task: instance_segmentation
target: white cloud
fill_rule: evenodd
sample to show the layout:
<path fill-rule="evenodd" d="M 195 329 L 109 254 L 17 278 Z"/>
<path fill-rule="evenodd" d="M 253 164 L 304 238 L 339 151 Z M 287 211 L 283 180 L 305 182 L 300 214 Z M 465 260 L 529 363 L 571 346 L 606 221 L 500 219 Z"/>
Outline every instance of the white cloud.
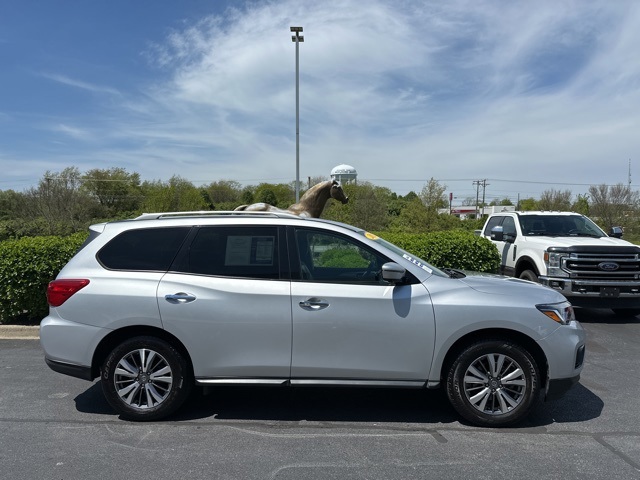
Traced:
<path fill-rule="evenodd" d="M 71 78 L 65 75 L 47 73 L 43 73 L 42 76 L 61 84 L 95 93 L 103 93 L 111 95 L 120 95 L 120 93 L 117 89 L 107 86 L 94 84 Z"/>
<path fill-rule="evenodd" d="M 63 124 L 59 124 L 50 126 L 50 131 L 62 133 L 77 140 L 90 140 L 94 137 L 90 132 L 84 129 Z"/>

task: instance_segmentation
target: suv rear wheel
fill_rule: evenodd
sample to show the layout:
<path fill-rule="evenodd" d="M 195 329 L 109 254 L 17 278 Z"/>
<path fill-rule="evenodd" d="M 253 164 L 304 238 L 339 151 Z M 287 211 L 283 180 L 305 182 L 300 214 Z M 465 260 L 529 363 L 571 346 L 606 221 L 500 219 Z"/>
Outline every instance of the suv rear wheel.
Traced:
<path fill-rule="evenodd" d="M 504 340 L 483 340 L 466 347 L 455 360 L 448 371 L 447 382 L 447 394 L 452 405 L 461 416 L 476 425 L 490 427 L 506 426 L 516 423 L 525 417 L 535 405 L 539 397 L 540 383 L 540 375 L 536 363 L 526 349 L 514 343 Z"/>
<path fill-rule="evenodd" d="M 103 392 L 110 405 L 124 418 L 142 421 L 154 420 L 167 416 L 179 408 L 188 396 L 193 384 L 188 364 L 182 355 L 169 343 L 154 337 L 143 336 L 130 339 L 116 346 L 107 357 L 102 367 L 101 374 Z"/>

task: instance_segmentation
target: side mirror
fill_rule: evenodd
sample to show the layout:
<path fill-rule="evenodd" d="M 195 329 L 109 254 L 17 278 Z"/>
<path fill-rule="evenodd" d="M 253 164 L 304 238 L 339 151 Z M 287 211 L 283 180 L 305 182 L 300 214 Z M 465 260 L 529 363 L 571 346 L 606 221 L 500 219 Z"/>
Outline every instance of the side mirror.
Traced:
<path fill-rule="evenodd" d="M 510 243 L 514 243 L 515 239 L 515 235 L 509 233 L 505 234 L 504 231 L 504 227 L 500 226 L 496 226 L 491 229 L 491 240 L 496 241 L 502 241 Z"/>
<path fill-rule="evenodd" d="M 395 284 L 403 282 L 406 274 L 406 269 L 394 262 L 389 262 L 382 265 L 382 279 L 388 282 Z"/>
<path fill-rule="evenodd" d="M 504 230 L 502 226 L 496 226 L 491 229 L 490 234 L 491 240 L 496 241 L 504 241 Z"/>
<path fill-rule="evenodd" d="M 617 238 L 621 238 L 623 235 L 623 231 L 622 227 L 616 226 L 610 228 L 609 236 Z"/>

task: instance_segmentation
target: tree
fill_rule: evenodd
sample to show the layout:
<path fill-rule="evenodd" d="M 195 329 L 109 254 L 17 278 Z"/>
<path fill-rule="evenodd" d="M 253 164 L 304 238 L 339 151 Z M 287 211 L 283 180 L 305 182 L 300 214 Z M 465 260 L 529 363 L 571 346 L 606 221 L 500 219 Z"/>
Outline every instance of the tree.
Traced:
<path fill-rule="evenodd" d="M 243 203 L 241 198 L 242 194 L 242 187 L 239 182 L 232 180 L 219 180 L 201 188 L 201 190 L 203 197 L 210 208 L 220 210 L 232 210 Z"/>
<path fill-rule="evenodd" d="M 200 192 L 190 181 L 174 175 L 168 182 L 156 181 L 148 182 L 144 182 L 141 187 L 145 196 L 143 204 L 144 210 L 154 212 L 189 211 L 203 210 L 207 208 L 207 204 Z"/>
<path fill-rule="evenodd" d="M 416 198 L 409 201 L 402 210 L 399 216 L 392 219 L 389 230 L 393 232 L 420 233 L 424 233 L 429 231 L 429 226 L 437 215 L 437 212 L 428 209 L 421 198 Z"/>
<path fill-rule="evenodd" d="M 591 201 L 590 208 L 590 212 L 595 218 L 599 219 L 601 224 L 607 229 L 613 226 L 625 225 L 629 216 L 638 209 L 638 192 L 631 192 L 629 188 L 620 183 L 617 184 L 610 186 L 603 184 L 597 186 L 593 185 L 589 187 L 589 194 Z"/>
<path fill-rule="evenodd" d="M 254 202 L 263 202 L 281 208 L 286 208 L 295 203 L 295 191 L 293 190 L 291 185 L 285 184 L 278 184 L 260 183 L 255 189 L 253 193 Z"/>
<path fill-rule="evenodd" d="M 441 185 L 438 181 L 431 177 L 420 193 L 420 197 L 427 209 L 435 211 L 439 208 L 445 208 L 449 205 L 445 194 L 447 187 L 446 185 Z"/>
<path fill-rule="evenodd" d="M 534 198 L 530 197 L 531 198 L 519 199 L 517 209 L 521 211 L 531 211 L 538 210 L 538 203 Z"/>
<path fill-rule="evenodd" d="M 105 216 L 119 216 L 139 209 L 143 199 L 140 187 L 140 177 L 138 173 L 129 173 L 126 169 L 114 167 L 109 169 L 94 169 L 87 171 L 83 178 L 83 188 L 91 195 L 95 197 L 104 208 L 105 212 Z"/>
<path fill-rule="evenodd" d="M 404 196 L 398 195 L 394 192 L 391 192 L 388 203 L 388 213 L 391 218 L 396 217 L 400 215 L 402 210 L 406 207 L 409 202 L 418 199 L 419 201 L 419 197 L 414 191 L 410 191 Z"/>
<path fill-rule="evenodd" d="M 24 195 L 12 190 L 8 190 L 6 191 L 0 191 L 0 220 L 10 220 L 17 217 L 20 213 L 21 209 L 23 209 L 24 201 Z"/>
<path fill-rule="evenodd" d="M 53 235 L 65 235 L 81 230 L 87 226 L 99 211 L 99 204 L 82 187 L 82 177 L 77 167 L 68 167 L 59 173 L 47 171 L 36 188 L 31 188 L 25 191 L 26 206 L 25 213 L 31 221 L 43 219 L 46 224 L 44 234 Z"/>
<path fill-rule="evenodd" d="M 379 187 L 367 182 L 363 182 L 358 184 L 347 184 L 342 186 L 350 201 L 346 204 L 330 200 L 327 204 L 322 216 L 328 219 L 342 222 L 357 226 L 368 231 L 379 231 L 385 229 L 389 222 L 389 215 L 388 206 L 392 196 L 391 191 L 384 187 Z"/>
<path fill-rule="evenodd" d="M 24 193 L 8 190 L 6 191 L 0 191 L 0 241 L 12 238 L 18 238 L 24 236 L 36 236 L 43 233 L 42 226 L 45 223 L 41 220 L 33 219 L 27 207 L 27 200 Z"/>
<path fill-rule="evenodd" d="M 513 206 L 513 203 L 509 197 L 505 197 L 503 198 L 498 200 L 494 200 L 488 205 L 495 206 Z"/>
<path fill-rule="evenodd" d="M 550 190 L 544 190 L 538 203 L 538 209 L 543 210 L 549 210 L 566 211 L 571 209 L 571 199 L 572 193 L 568 190 L 562 191 L 552 189 Z"/>
<path fill-rule="evenodd" d="M 588 195 L 579 194 L 577 198 L 571 207 L 571 210 L 578 213 L 588 216 L 590 210 L 589 203 L 588 199 L 589 199 Z"/>
<path fill-rule="evenodd" d="M 264 188 L 259 190 L 257 198 L 258 202 L 264 203 L 275 206 L 279 204 L 278 199 L 275 193 L 272 189 L 268 188 Z"/>
<path fill-rule="evenodd" d="M 375 186 L 370 183 L 366 182 L 358 184 L 353 190 L 355 194 L 354 199 L 349 198 L 349 202 L 353 202 L 352 218 L 353 224 L 369 231 L 380 231 L 385 229 L 389 222 L 388 204 L 391 197 L 391 191 L 387 188 Z M 338 205 L 339 202 L 333 202 L 339 209 L 345 205 Z M 346 192 L 350 196 L 348 188 Z"/>

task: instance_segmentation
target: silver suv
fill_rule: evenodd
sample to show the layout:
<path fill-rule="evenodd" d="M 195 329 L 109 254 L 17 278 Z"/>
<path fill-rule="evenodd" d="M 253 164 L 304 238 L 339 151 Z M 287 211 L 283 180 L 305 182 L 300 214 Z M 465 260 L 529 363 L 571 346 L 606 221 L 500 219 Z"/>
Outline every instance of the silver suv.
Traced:
<path fill-rule="evenodd" d="M 434 388 L 443 386 L 457 413 L 474 424 L 484 426 L 507 426 L 522 420 L 541 398 L 558 397 L 579 380 L 585 349 L 585 334 L 565 297 L 551 289 L 518 279 L 441 270 L 370 233 L 344 224 L 280 213 L 238 212 L 181 212 L 143 215 L 135 219 L 91 226 L 89 239 L 48 287 L 49 315 L 41 322 L 40 333 L 47 363 L 54 371 L 91 381 L 99 376 L 106 399 L 124 419 L 155 420 L 171 414 L 183 404 L 193 386 L 239 385 L 362 386 Z"/>

